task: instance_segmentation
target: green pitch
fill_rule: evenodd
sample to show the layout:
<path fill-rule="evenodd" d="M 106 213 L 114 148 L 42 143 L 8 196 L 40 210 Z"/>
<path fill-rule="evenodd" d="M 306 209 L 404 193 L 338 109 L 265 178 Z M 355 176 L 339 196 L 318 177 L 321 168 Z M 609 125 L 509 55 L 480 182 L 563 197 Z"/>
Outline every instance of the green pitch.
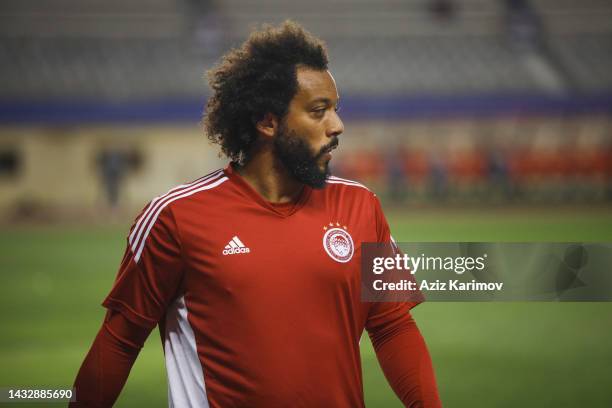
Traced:
<path fill-rule="evenodd" d="M 612 303 L 428 303 L 415 308 L 414 314 L 430 348 L 444 405 L 450 407 L 612 407 L 612 392 L 610 388 L 612 352 Z M 26 386 L 31 387 L 70 386 L 105 313 L 99 304 L 111 286 L 125 245 L 126 227 L 86 228 L 35 227 L 5 228 L 0 232 L 0 269 L 3 275 L 0 290 L 0 387 Z M 400 241 L 612 241 L 612 215 L 602 210 L 556 210 L 437 211 L 387 212 L 395 237 Z M 155 331 L 143 349 L 117 405 L 121 407 L 166 407 L 166 381 L 159 336 Z M 390 407 L 401 406 L 387 385 L 366 336 L 362 342 L 362 351 L 366 404 L 371 407 Z"/>

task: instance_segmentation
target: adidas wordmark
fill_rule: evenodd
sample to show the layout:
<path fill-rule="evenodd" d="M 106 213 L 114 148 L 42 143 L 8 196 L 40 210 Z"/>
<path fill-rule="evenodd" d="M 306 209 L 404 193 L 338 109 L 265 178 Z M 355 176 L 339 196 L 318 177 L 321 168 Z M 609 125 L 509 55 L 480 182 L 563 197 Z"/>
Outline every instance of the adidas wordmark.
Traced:
<path fill-rule="evenodd" d="M 228 255 L 246 253 L 250 253 L 250 249 L 243 244 L 237 236 L 234 236 L 225 247 L 223 251 L 223 255 Z"/>

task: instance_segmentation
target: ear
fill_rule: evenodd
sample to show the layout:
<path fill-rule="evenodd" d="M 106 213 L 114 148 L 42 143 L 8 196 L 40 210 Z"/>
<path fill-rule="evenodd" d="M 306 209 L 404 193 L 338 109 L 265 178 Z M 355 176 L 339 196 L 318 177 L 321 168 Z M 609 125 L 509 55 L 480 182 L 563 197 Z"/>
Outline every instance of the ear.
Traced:
<path fill-rule="evenodd" d="M 266 113 L 263 118 L 255 123 L 255 126 L 259 134 L 268 140 L 273 138 L 276 133 L 279 123 L 278 119 L 275 114 L 270 113 Z"/>

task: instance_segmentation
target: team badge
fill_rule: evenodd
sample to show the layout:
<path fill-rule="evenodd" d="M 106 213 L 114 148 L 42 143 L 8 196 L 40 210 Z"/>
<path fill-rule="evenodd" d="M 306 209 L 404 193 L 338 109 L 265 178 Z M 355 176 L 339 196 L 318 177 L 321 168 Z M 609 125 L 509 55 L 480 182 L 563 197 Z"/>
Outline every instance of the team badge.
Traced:
<path fill-rule="evenodd" d="M 341 263 L 346 263 L 352 259 L 354 252 L 354 244 L 351 235 L 346 230 L 346 226 L 340 227 L 339 223 L 334 224 L 330 223 L 329 226 L 324 226 L 325 233 L 323 237 L 323 246 L 327 254 L 334 260 Z"/>

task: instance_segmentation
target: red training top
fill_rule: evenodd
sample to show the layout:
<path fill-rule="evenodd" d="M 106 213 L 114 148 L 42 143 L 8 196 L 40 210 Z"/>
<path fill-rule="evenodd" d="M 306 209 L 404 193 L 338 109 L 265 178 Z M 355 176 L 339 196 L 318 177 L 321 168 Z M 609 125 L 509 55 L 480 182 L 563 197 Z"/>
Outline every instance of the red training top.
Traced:
<path fill-rule="evenodd" d="M 360 301 L 360 246 L 362 242 L 390 242 L 390 231 L 376 196 L 357 182 L 330 176 L 324 189 L 305 187 L 296 202 L 284 204 L 268 203 L 229 166 L 193 182 L 180 186 L 153 200 L 138 217 L 130 232 L 127 248 L 114 287 L 102 305 L 126 318 L 138 334 L 139 326 L 147 333 L 159 323 L 167 367 L 170 406 L 224 407 L 364 407 L 359 344 L 364 327 L 368 330 L 382 366 L 394 390 L 407 406 L 438 407 L 439 401 L 429 355 L 419 332 L 408 311 L 415 303 L 365 303 Z M 87 397 L 87 387 L 78 388 L 88 374 L 83 367 L 77 379 L 77 397 Z M 131 336 L 129 329 L 126 334 L 105 337 L 121 340 Z M 127 342 L 136 355 L 139 347 Z"/>

